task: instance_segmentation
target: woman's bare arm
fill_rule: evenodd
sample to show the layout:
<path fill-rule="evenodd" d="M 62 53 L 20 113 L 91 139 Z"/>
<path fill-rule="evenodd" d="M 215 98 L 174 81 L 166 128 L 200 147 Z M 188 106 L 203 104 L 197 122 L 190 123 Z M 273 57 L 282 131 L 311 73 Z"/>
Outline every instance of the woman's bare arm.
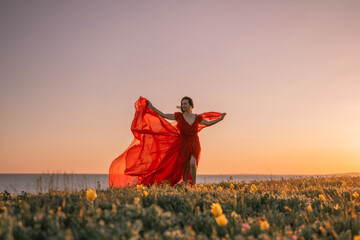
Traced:
<path fill-rule="evenodd" d="M 217 123 L 223 120 L 226 114 L 227 113 L 223 113 L 221 117 L 220 118 L 209 121 L 204 119 L 200 122 L 201 124 L 209 126 Z"/>
<path fill-rule="evenodd" d="M 151 109 L 160 116 L 169 120 L 175 120 L 175 118 L 174 114 L 165 114 L 153 106 L 151 102 L 149 101 L 148 100 L 147 104 L 150 109 Z"/>

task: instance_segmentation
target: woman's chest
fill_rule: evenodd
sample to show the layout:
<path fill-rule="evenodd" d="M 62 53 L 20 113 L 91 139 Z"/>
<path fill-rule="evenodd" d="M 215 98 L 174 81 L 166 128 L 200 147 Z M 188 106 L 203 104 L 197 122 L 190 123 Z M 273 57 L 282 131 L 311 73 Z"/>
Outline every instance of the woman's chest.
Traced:
<path fill-rule="evenodd" d="M 191 126 L 195 123 L 196 119 L 196 115 L 194 114 L 192 115 L 183 115 L 183 119 L 185 122 L 186 123 L 190 126 Z"/>

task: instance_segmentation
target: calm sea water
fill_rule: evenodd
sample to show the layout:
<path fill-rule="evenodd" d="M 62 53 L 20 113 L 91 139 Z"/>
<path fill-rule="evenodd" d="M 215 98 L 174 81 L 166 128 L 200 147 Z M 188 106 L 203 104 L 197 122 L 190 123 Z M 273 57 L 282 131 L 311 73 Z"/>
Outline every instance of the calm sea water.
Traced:
<path fill-rule="evenodd" d="M 0 192 L 8 191 L 15 194 L 19 194 L 23 191 L 29 193 L 34 193 L 47 192 L 50 190 L 79 190 L 89 188 L 96 188 L 99 184 L 102 189 L 108 188 L 108 174 L 0 174 Z M 296 178 L 305 178 L 311 176 L 287 175 L 245 175 L 197 175 L 197 184 L 217 183 L 229 180 L 232 176 L 232 180 L 249 182 L 253 181 L 270 180 L 276 180 Z"/>

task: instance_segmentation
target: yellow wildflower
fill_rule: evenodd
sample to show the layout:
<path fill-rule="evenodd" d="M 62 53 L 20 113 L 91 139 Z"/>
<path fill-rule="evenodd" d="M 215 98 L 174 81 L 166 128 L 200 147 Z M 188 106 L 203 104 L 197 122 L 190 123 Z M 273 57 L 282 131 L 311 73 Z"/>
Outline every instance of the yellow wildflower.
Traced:
<path fill-rule="evenodd" d="M 252 193 L 253 192 L 254 192 L 258 191 L 258 187 L 257 189 L 256 185 L 252 184 L 250 189 Z"/>
<path fill-rule="evenodd" d="M 6 211 L 8 209 L 4 206 L 0 208 L 1 210 Z"/>
<path fill-rule="evenodd" d="M 323 202 L 325 201 L 325 198 L 323 194 L 320 194 L 319 196 L 319 200 Z"/>
<path fill-rule="evenodd" d="M 144 197 L 148 196 L 148 192 L 147 191 L 143 191 L 143 195 Z"/>
<path fill-rule="evenodd" d="M 216 221 L 219 226 L 223 226 L 227 225 L 228 221 L 228 220 L 224 214 L 222 214 L 214 219 L 216 220 Z"/>
<path fill-rule="evenodd" d="M 312 210 L 311 204 L 309 204 L 306 209 L 309 214 L 310 212 L 311 214 Z"/>
<path fill-rule="evenodd" d="M 58 215 L 62 215 L 61 212 L 62 214 L 61 210 L 61 206 L 60 205 L 57 209 L 57 213 Z"/>
<path fill-rule="evenodd" d="M 101 212 L 102 214 L 102 209 L 100 208 L 96 208 L 96 210 L 95 210 L 98 218 L 99 216 L 100 218 Z"/>
<path fill-rule="evenodd" d="M 141 192 L 146 189 L 142 184 L 140 184 L 136 186 L 138 192 Z"/>
<path fill-rule="evenodd" d="M 353 239 L 354 240 L 360 240 L 360 235 L 355 235 Z"/>
<path fill-rule="evenodd" d="M 284 206 L 284 209 L 290 212 L 292 211 L 288 206 Z"/>
<path fill-rule="evenodd" d="M 65 234 L 65 240 L 69 240 L 74 238 L 73 237 L 71 229 L 67 228 L 65 232 L 66 236 Z"/>
<path fill-rule="evenodd" d="M 324 227 L 320 226 L 319 229 L 320 232 L 322 236 L 326 236 L 326 229 L 325 231 Z"/>
<path fill-rule="evenodd" d="M 134 199 L 134 203 L 139 203 L 140 202 L 140 198 L 139 197 L 135 197 Z"/>
<path fill-rule="evenodd" d="M 95 190 L 91 189 L 88 189 L 86 192 L 86 198 L 91 201 L 93 201 L 97 198 L 97 194 Z"/>
<path fill-rule="evenodd" d="M 234 185 L 231 183 L 229 187 L 232 189 L 234 189 Z"/>
<path fill-rule="evenodd" d="M 235 218 L 239 216 L 235 211 L 232 211 L 231 213 L 231 217 L 234 217 Z"/>
<path fill-rule="evenodd" d="M 214 203 L 209 207 L 211 207 L 211 211 L 214 216 L 220 216 L 223 212 L 221 205 L 218 203 Z"/>
<path fill-rule="evenodd" d="M 359 197 L 359 194 L 356 192 L 351 195 L 356 199 Z"/>
<path fill-rule="evenodd" d="M 117 207 L 113 202 L 112 207 L 112 211 L 113 213 L 117 213 Z"/>
<path fill-rule="evenodd" d="M 83 217 L 83 210 L 84 209 L 80 208 L 79 215 L 81 217 Z"/>
<path fill-rule="evenodd" d="M 270 226 L 267 220 L 263 220 L 265 221 L 261 221 L 260 224 L 260 228 L 262 231 L 266 231 L 269 230 Z"/>
<path fill-rule="evenodd" d="M 218 190 L 222 190 L 223 188 L 222 187 L 218 187 Z"/>
<path fill-rule="evenodd" d="M 337 203 L 335 207 L 334 205 L 334 209 L 337 210 L 340 208 L 338 204 Z"/>

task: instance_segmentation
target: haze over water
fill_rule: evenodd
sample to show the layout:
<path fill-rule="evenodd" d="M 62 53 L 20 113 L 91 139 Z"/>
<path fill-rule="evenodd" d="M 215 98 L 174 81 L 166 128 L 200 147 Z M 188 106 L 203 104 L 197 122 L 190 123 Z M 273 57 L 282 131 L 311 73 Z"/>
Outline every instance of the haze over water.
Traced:
<path fill-rule="evenodd" d="M 108 174 L 0 174 L 0 192 L 6 191 L 15 194 L 21 194 L 23 191 L 29 193 L 46 193 L 52 190 L 66 190 L 71 191 L 100 188 L 104 189 L 108 188 L 109 181 Z M 197 184 L 208 184 L 219 183 L 223 181 L 234 181 L 250 183 L 252 181 L 275 180 L 305 178 L 310 177 L 310 176 L 280 175 L 197 175 Z M 313 177 L 322 177 L 320 176 L 312 176 Z"/>
<path fill-rule="evenodd" d="M 194 113 L 213 111 L 228 113 L 225 120 L 200 132 L 202 148 L 198 174 L 328 174 L 360 171 L 360 24 L 360 1 L 200 1 L 140 1 L 0 1 L 0 162 L 0 173 L 39 173 L 46 172 L 93 173 L 106 174 L 112 161 L 124 151 L 133 139 L 130 128 L 134 112 L 134 103 L 140 95 L 147 98 L 159 109 L 166 113 L 178 111 L 175 107 L 185 95 L 191 96 L 195 103 Z"/>

